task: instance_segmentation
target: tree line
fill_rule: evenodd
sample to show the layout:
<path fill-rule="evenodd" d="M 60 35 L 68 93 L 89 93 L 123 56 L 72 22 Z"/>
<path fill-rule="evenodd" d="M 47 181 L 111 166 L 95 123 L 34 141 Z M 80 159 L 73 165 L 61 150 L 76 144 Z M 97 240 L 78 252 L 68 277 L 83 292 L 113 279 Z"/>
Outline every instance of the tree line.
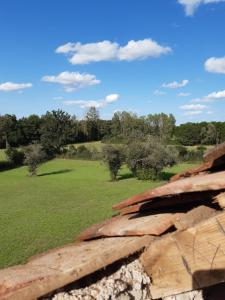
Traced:
<path fill-rule="evenodd" d="M 176 122 L 175 117 L 171 114 L 168 115 L 163 113 L 157 114 L 151 114 L 139 117 L 136 114 L 124 111 L 115 113 L 110 121 L 101 119 L 98 111 L 92 106 L 87 112 L 82 120 L 78 120 L 76 116 L 73 116 L 61 110 L 55 110 L 48 112 L 42 116 L 32 115 L 18 119 L 15 115 L 0 115 L 0 148 L 3 148 L 24 146 L 35 143 L 41 144 L 48 154 L 60 153 L 62 145 L 91 141 L 96 141 L 101 140 L 113 143 L 125 143 L 130 140 L 143 140 L 148 136 L 156 137 L 160 140 L 169 144 L 192 145 L 211 145 L 225 141 L 225 122 L 211 122 L 187 123 L 176 126 Z"/>

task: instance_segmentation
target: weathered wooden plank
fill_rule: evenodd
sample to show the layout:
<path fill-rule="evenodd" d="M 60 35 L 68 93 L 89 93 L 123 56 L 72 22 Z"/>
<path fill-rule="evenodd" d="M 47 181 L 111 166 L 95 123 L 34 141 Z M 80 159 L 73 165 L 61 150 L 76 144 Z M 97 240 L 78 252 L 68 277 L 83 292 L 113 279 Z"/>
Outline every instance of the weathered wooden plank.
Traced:
<path fill-rule="evenodd" d="M 212 149 L 206 152 L 203 157 L 205 162 L 209 162 L 217 159 L 225 155 L 225 142 L 223 142 Z"/>
<path fill-rule="evenodd" d="M 152 201 L 160 197 L 165 197 L 173 195 L 178 195 L 178 194 L 204 191 L 217 190 L 225 189 L 225 171 L 219 172 L 211 174 L 203 175 L 196 175 L 198 176 L 182 179 L 174 182 L 170 182 L 160 187 L 146 191 L 146 192 L 136 195 L 121 202 L 113 206 L 113 209 L 120 210 L 128 206 L 147 201 Z"/>
<path fill-rule="evenodd" d="M 206 162 L 200 166 L 198 167 L 192 168 L 183 172 L 179 173 L 175 175 L 170 178 L 170 182 L 176 181 L 181 179 L 197 175 L 201 173 L 209 171 L 213 166 L 213 161 L 209 162 Z"/>
<path fill-rule="evenodd" d="M 125 237 L 109 238 L 78 243 L 71 244 L 42 254 L 30 259 L 27 264 L 13 267 L 6 269 L 0 271 L 0 300 L 28 300 L 35 299 L 63 286 L 94 272 L 118 260 L 128 256 L 142 249 L 150 243 L 155 238 L 148 236 L 144 236 L 142 237 Z"/>
<path fill-rule="evenodd" d="M 146 271 L 151 278 L 152 282 L 150 288 L 153 299 L 157 299 L 163 297 L 181 293 L 192 290 L 207 287 L 221 282 L 225 282 L 225 211 L 218 215 L 182 232 L 178 232 L 156 241 L 148 247 L 141 257 L 141 261 Z"/>
<path fill-rule="evenodd" d="M 218 211 L 212 208 L 202 205 L 197 207 L 196 207 L 184 214 L 177 215 L 175 219 L 174 218 L 174 223 L 175 227 L 179 230 L 184 230 L 197 224 L 198 223 L 203 221 L 219 213 L 218 212 Z"/>
<path fill-rule="evenodd" d="M 170 228 L 173 224 L 176 218 L 182 214 L 168 213 L 160 213 L 162 214 L 146 215 L 141 215 L 133 214 L 121 216 L 117 216 L 108 220 L 107 220 L 100 224 L 94 225 L 84 231 L 79 235 L 77 239 L 81 241 L 84 240 L 88 240 L 99 237 L 127 236 L 153 235 L 160 235 Z"/>

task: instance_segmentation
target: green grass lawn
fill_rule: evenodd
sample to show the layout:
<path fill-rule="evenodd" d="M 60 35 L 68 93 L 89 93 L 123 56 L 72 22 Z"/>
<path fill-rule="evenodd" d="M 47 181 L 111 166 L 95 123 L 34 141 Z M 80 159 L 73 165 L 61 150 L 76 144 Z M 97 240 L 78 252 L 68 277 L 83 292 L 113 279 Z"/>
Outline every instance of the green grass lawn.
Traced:
<path fill-rule="evenodd" d="M 4 149 L 0 149 L 0 162 L 3 161 L 5 161 L 6 160 L 5 151 Z"/>
<path fill-rule="evenodd" d="M 26 167 L 0 172 L 0 268 L 23 262 L 30 256 L 48 249 L 74 241 L 77 234 L 83 229 L 92 224 L 111 216 L 113 213 L 111 209 L 112 205 L 122 200 L 127 197 L 158 185 L 162 184 L 162 182 L 157 182 L 139 181 L 131 177 L 126 167 L 120 173 L 121 178 L 116 182 L 110 182 L 108 173 L 105 166 L 102 163 L 94 161 L 82 161 L 58 159 L 45 163 L 39 170 L 39 176 L 34 178 L 28 177 Z M 181 164 L 165 171 L 171 173 L 176 173 L 192 166 L 188 164 Z"/>

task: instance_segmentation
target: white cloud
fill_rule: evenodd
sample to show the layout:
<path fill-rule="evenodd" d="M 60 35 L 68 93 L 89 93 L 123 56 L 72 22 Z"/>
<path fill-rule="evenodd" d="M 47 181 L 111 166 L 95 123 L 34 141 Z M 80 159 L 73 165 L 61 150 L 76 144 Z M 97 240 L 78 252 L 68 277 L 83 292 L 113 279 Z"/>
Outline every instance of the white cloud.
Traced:
<path fill-rule="evenodd" d="M 104 99 L 98 100 L 72 100 L 64 101 L 64 104 L 67 105 L 77 105 L 81 108 L 88 108 L 92 107 L 101 108 L 105 107 L 110 104 L 114 102 L 118 101 L 119 97 L 120 97 L 119 94 L 109 94 L 111 95 L 107 95 Z"/>
<path fill-rule="evenodd" d="M 157 96 L 162 96 L 166 95 L 166 92 L 160 90 L 156 90 L 152 93 Z"/>
<path fill-rule="evenodd" d="M 107 103 L 111 103 L 116 102 L 119 98 L 119 94 L 109 94 L 111 95 L 107 95 L 105 98 L 105 102 Z"/>
<path fill-rule="evenodd" d="M 84 73 L 82 74 L 78 72 L 71 72 L 65 71 L 55 76 L 43 76 L 42 81 L 54 83 L 57 83 L 63 85 L 63 86 L 67 92 L 70 92 L 76 90 L 80 88 L 84 88 L 85 87 L 99 84 L 101 81 L 97 79 L 95 75 L 88 74 Z"/>
<path fill-rule="evenodd" d="M 117 60 L 122 61 L 128 61 L 145 59 L 151 57 L 159 57 L 160 55 L 169 53 L 172 51 L 170 47 L 165 47 L 160 45 L 155 41 L 151 39 L 145 39 L 136 41 L 132 40 L 128 42 L 125 46 L 121 46 L 117 43 L 106 40 L 101 42 L 82 44 L 80 42 L 76 43 L 68 43 L 60 46 L 56 49 L 56 53 L 61 53 L 69 55 L 69 61 L 73 64 L 87 64 L 92 62 L 109 61 Z"/>
<path fill-rule="evenodd" d="M 220 58 L 212 57 L 208 59 L 207 59 L 204 65 L 205 66 L 205 70 L 212 73 L 218 73 L 225 74 L 225 57 Z"/>
<path fill-rule="evenodd" d="M 204 103 L 213 102 L 217 100 L 221 100 L 225 99 L 225 90 L 220 90 L 222 91 L 213 92 L 209 94 L 208 95 L 201 98 L 196 98 L 191 100 L 192 103 L 202 103 L 200 102 Z"/>
<path fill-rule="evenodd" d="M 164 88 L 176 89 L 179 88 L 186 86 L 189 82 L 189 80 L 185 79 L 180 82 L 174 81 L 170 83 L 163 83 L 162 86 Z"/>
<path fill-rule="evenodd" d="M 31 88 L 32 86 L 32 84 L 30 83 L 18 83 L 7 82 L 0 84 L 0 91 L 8 92 L 13 91 L 19 91 L 27 88 Z"/>
<path fill-rule="evenodd" d="M 207 109 L 208 107 L 208 106 L 201 104 L 186 104 L 181 106 L 180 105 L 180 109 L 185 110 L 190 110 L 194 111 L 195 110 L 199 111 L 200 110 Z"/>
<path fill-rule="evenodd" d="M 203 111 L 199 110 L 196 110 L 192 111 L 187 111 L 183 114 L 186 116 L 193 116 L 203 114 Z"/>
<path fill-rule="evenodd" d="M 202 5 L 208 4 L 212 3 L 215 3 L 224 2 L 224 0 L 178 0 L 178 3 L 184 6 L 185 12 L 187 16 L 192 16 L 201 4 Z"/>
<path fill-rule="evenodd" d="M 187 93 L 184 92 L 180 92 L 182 93 L 178 93 L 177 96 L 180 97 L 187 97 L 191 95 L 192 94 L 185 92 Z"/>
<path fill-rule="evenodd" d="M 216 99 L 214 100 L 219 99 L 225 99 L 225 90 L 220 90 L 222 91 L 214 92 L 213 92 L 207 95 L 207 98 L 212 99 Z"/>
<path fill-rule="evenodd" d="M 145 59 L 149 57 L 158 57 L 163 54 L 167 54 L 167 53 L 171 52 L 171 48 L 167 47 L 164 47 L 160 45 L 156 42 L 150 39 L 145 39 L 143 40 L 135 41 L 133 40 L 129 41 L 127 45 L 123 47 L 120 47 L 118 54 L 119 60 L 123 60 L 130 61 L 138 59 Z"/>

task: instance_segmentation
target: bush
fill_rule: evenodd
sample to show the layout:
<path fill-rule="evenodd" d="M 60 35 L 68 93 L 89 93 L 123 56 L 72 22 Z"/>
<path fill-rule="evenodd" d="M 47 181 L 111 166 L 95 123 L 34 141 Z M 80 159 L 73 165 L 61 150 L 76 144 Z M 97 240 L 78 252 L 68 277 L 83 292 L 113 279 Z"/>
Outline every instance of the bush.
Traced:
<path fill-rule="evenodd" d="M 134 142 L 128 146 L 127 151 L 126 161 L 129 168 L 132 172 L 134 176 L 135 176 L 139 179 L 146 180 L 148 179 L 155 180 L 159 178 L 160 173 L 165 166 L 171 166 L 176 163 L 177 155 L 177 151 L 171 151 L 171 148 L 167 147 L 159 142 L 158 140 L 150 138 L 147 142 L 143 143 Z"/>
<path fill-rule="evenodd" d="M 188 150 L 187 156 L 186 157 L 186 161 L 193 162 L 198 162 L 202 161 L 203 157 L 204 151 L 200 150 Z"/>
<path fill-rule="evenodd" d="M 121 147 L 118 147 L 110 145 L 107 145 L 103 147 L 103 159 L 106 164 L 108 167 L 110 174 L 111 180 L 114 181 L 116 180 L 118 172 L 120 169 L 122 165 L 123 161 L 123 153 Z"/>
<path fill-rule="evenodd" d="M 36 172 L 39 165 L 45 161 L 47 157 L 45 152 L 43 150 L 42 146 L 38 144 L 33 144 L 25 148 L 25 163 L 28 167 L 29 172 L 30 176 L 32 176 L 36 175 Z"/>
<path fill-rule="evenodd" d="M 5 153 L 7 157 L 9 162 L 14 166 L 19 166 L 23 165 L 24 157 L 24 152 L 20 151 L 22 150 L 16 150 L 18 149 L 14 148 L 11 147 L 6 150 L 5 149 Z"/>

